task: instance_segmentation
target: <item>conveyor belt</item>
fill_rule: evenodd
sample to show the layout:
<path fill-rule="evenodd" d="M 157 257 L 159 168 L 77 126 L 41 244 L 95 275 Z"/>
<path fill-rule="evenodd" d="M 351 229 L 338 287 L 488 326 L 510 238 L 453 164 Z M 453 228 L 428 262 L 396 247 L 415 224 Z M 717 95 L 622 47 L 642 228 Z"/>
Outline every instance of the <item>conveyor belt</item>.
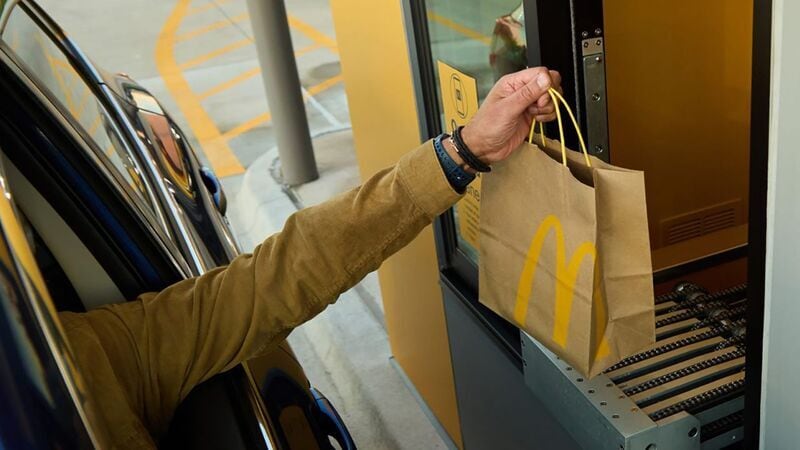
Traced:
<path fill-rule="evenodd" d="M 702 426 L 701 431 L 701 441 L 706 441 L 729 431 L 743 426 L 744 422 L 744 412 L 740 410 L 727 416 L 721 418 Z"/>
<path fill-rule="evenodd" d="M 638 407 L 656 423 L 682 412 L 697 414 L 706 411 L 700 433 L 703 441 L 741 426 L 742 416 L 741 407 L 718 407 L 723 404 L 733 405 L 741 401 L 745 383 L 745 357 L 744 337 L 746 332 L 747 286 L 741 285 L 710 293 L 701 287 L 690 283 L 683 283 L 670 293 L 656 298 L 656 343 L 650 348 L 623 360 L 606 370 L 605 374 Z"/>

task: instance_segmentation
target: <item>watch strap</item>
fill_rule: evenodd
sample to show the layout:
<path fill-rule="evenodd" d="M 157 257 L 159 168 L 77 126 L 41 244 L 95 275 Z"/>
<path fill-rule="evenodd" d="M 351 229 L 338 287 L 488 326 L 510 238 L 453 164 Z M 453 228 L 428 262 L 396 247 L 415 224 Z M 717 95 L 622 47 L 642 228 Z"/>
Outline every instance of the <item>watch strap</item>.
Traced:
<path fill-rule="evenodd" d="M 475 179 L 476 175 L 466 171 L 449 155 L 444 147 L 443 140 L 449 137 L 446 133 L 436 137 L 433 142 L 437 157 L 448 181 L 456 192 L 463 193 L 467 186 Z"/>

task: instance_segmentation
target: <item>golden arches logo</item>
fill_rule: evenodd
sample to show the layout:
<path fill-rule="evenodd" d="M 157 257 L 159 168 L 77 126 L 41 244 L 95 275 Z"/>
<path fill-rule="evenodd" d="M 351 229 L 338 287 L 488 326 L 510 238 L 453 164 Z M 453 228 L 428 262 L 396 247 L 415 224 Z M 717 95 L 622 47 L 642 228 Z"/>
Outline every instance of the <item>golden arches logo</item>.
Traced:
<path fill-rule="evenodd" d="M 532 239 L 518 284 L 513 318 L 522 327 L 525 323 L 537 267 L 544 243 L 551 230 L 554 231 L 556 248 L 555 274 L 556 282 L 552 340 L 563 348 L 566 348 L 575 286 L 581 265 L 587 259 L 594 265 L 597 251 L 593 242 L 582 242 L 573 253 L 567 264 L 563 228 L 557 216 L 550 214 L 542 221 Z M 605 304 L 602 298 L 600 284 L 599 269 L 596 267 L 593 285 L 593 301 L 597 303 L 592 319 L 604 325 L 606 318 Z M 609 348 L 604 335 L 604 326 L 596 329 L 596 336 L 600 341 L 595 357 L 600 358 L 608 354 Z"/>

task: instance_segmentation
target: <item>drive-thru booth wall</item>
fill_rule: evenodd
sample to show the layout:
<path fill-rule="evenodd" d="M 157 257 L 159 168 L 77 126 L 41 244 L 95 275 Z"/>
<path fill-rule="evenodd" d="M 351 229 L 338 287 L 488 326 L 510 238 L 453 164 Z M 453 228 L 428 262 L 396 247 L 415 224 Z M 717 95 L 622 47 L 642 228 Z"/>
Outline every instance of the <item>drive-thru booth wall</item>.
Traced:
<path fill-rule="evenodd" d="M 761 408 L 764 315 L 776 315 L 764 306 L 765 258 L 772 243 L 767 245 L 767 149 L 777 153 L 776 141 L 769 139 L 769 119 L 793 112 L 770 107 L 771 65 L 783 56 L 779 42 L 792 11 L 775 2 L 784 15 L 772 18 L 772 2 L 760 0 L 655 3 L 623 0 L 557 2 L 504 0 L 374 2 L 369 9 L 352 0 L 333 0 L 332 5 L 360 167 L 364 177 L 389 164 L 418 143 L 468 119 L 472 95 L 481 100 L 499 75 L 526 66 L 545 65 L 562 73 L 565 99 L 574 105 L 591 153 L 616 165 L 645 171 L 647 187 L 648 213 L 657 301 L 657 344 L 651 352 L 623 362 L 608 373 L 586 381 L 519 330 L 478 303 L 476 223 L 479 212 L 479 189 L 442 217 L 414 243 L 384 265 L 379 272 L 393 356 L 456 446 L 471 448 L 723 448 L 730 445 L 754 448 L 771 406 L 767 401 Z M 792 190 L 794 179 L 782 179 L 775 191 Z M 790 311 L 794 307 L 768 298 L 768 305 Z M 672 289 L 680 280 L 694 283 L 678 293 Z M 794 93 L 783 87 L 787 99 Z M 766 286 L 774 281 L 767 272 Z"/>

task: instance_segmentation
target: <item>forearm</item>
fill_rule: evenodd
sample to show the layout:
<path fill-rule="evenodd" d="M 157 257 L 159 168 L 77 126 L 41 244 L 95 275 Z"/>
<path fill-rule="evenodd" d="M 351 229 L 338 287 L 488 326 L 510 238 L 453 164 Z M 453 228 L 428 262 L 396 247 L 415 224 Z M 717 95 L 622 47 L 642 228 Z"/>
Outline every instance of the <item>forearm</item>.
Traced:
<path fill-rule="evenodd" d="M 92 311 L 86 314 L 118 372 L 140 371 L 144 382 L 139 393 L 130 393 L 131 397 L 143 399 L 149 423 L 163 423 L 181 399 L 198 383 L 245 360 L 270 350 L 294 328 L 317 314 L 391 255 L 409 242 L 438 215 L 451 206 L 460 196 L 449 186 L 429 142 L 406 156 L 393 168 L 382 171 L 357 188 L 320 205 L 303 210 L 290 217 L 282 232 L 268 238 L 250 254 L 241 255 L 227 267 L 213 270 L 202 276 L 178 283 L 157 294 L 145 294 L 137 301 Z M 147 398 L 157 392 L 158 398 Z"/>

